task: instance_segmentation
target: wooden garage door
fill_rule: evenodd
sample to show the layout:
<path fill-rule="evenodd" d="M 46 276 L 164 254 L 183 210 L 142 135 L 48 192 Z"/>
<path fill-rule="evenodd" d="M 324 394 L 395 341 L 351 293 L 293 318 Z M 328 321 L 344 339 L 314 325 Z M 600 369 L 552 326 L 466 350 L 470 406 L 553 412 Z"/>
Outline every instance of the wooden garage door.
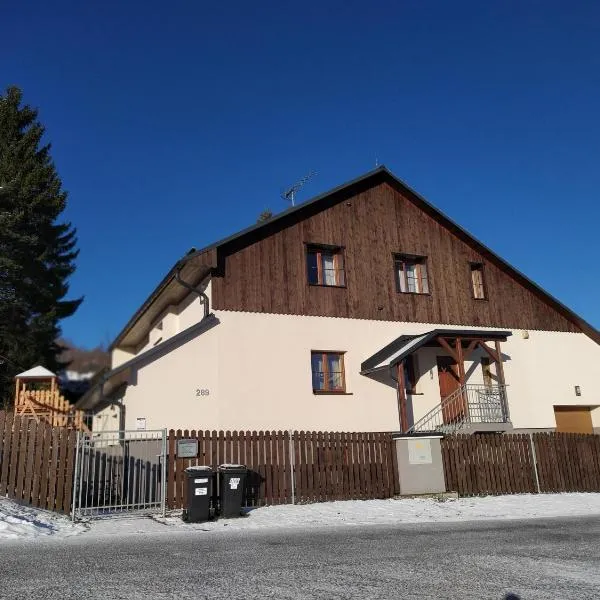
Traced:
<path fill-rule="evenodd" d="M 592 434 L 593 430 L 590 407 L 578 406 L 554 406 L 556 425 L 556 431 L 563 433 L 577 433 Z"/>

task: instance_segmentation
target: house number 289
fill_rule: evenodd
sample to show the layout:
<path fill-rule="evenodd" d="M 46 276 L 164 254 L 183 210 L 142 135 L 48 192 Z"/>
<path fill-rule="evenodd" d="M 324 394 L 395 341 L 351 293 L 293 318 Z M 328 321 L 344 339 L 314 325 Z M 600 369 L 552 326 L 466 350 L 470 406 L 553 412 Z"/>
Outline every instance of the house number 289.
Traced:
<path fill-rule="evenodd" d="M 196 397 L 205 396 L 209 396 L 210 394 L 209 389 L 196 389 Z"/>

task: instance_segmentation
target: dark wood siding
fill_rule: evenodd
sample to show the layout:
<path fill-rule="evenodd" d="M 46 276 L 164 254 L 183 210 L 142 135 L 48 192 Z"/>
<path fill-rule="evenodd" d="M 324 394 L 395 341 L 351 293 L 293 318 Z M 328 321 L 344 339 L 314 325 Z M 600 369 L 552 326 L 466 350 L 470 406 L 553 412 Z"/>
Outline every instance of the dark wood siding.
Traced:
<path fill-rule="evenodd" d="M 261 239 L 234 249 L 220 248 L 219 269 L 213 280 L 213 302 L 216 309 L 431 323 L 565 331 L 580 331 L 575 325 L 539 294 L 520 282 L 504 267 L 489 260 L 478 252 L 475 242 L 468 244 L 386 182 L 380 183 L 302 220 L 274 230 Z M 305 248 L 306 243 L 338 245 L 344 248 L 347 288 L 308 286 L 306 273 Z M 395 252 L 426 256 L 431 295 L 400 294 L 396 290 L 393 262 Z M 484 263 L 488 300 L 473 299 L 470 275 L 471 262 Z"/>

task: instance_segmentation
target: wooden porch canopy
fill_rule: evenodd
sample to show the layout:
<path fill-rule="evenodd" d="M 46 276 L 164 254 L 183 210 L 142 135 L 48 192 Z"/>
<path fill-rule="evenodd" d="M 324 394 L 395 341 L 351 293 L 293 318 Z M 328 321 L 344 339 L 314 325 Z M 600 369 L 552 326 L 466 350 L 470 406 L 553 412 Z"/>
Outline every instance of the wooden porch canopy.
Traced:
<path fill-rule="evenodd" d="M 505 384 L 500 343 L 511 336 L 511 331 L 483 330 L 435 329 L 424 333 L 416 335 L 402 335 L 366 360 L 361 365 L 361 374 L 374 376 L 383 372 L 393 373 L 393 377 L 397 383 L 401 431 L 408 430 L 406 387 L 404 368 L 404 362 L 407 357 L 423 347 L 441 347 L 456 361 L 460 386 L 465 385 L 465 369 L 464 362 L 476 348 L 482 348 L 497 365 L 498 382 L 501 386 Z M 493 348 L 488 345 L 489 340 L 494 342 Z"/>

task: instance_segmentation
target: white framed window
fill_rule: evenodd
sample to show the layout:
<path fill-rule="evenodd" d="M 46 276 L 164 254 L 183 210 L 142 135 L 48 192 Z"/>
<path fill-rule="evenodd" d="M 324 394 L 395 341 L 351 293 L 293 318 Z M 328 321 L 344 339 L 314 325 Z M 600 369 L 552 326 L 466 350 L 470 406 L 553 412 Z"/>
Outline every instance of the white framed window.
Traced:
<path fill-rule="evenodd" d="M 395 255 L 394 262 L 397 291 L 401 293 L 424 294 L 430 294 L 430 289 L 427 268 L 427 258 L 422 256 Z"/>
<path fill-rule="evenodd" d="M 343 250 L 341 248 L 309 245 L 306 254 L 308 284 L 313 285 L 343 287 L 346 285 Z"/>

